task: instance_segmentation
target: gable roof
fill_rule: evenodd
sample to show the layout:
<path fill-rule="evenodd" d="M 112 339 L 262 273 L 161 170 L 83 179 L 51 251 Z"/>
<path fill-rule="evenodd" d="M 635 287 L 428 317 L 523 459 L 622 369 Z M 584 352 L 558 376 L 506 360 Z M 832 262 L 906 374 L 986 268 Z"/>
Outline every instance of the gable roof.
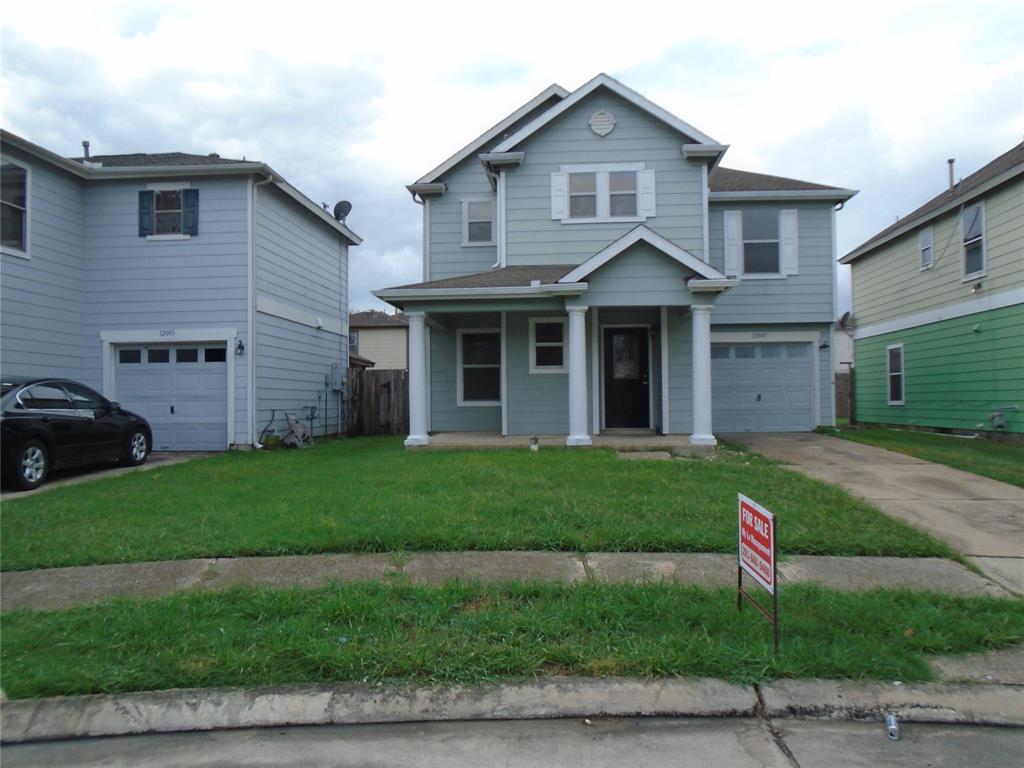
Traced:
<path fill-rule="evenodd" d="M 509 151 L 599 88 L 605 88 L 700 144 L 716 144 L 720 143 L 606 74 L 600 73 L 557 104 L 544 112 L 535 119 L 496 146 L 493 151 L 498 152 Z"/>
<path fill-rule="evenodd" d="M 468 157 L 482 149 L 499 136 L 506 130 L 548 100 L 564 98 L 570 93 L 558 84 L 553 84 L 544 90 L 469 143 L 442 163 L 417 180 L 413 185 L 433 183 L 445 173 Z"/>
<path fill-rule="evenodd" d="M 454 277 L 394 287 L 386 290 L 433 289 L 500 288 L 530 287 L 534 280 L 546 285 L 555 283 L 572 269 L 573 265 L 531 265 L 529 266 L 512 266 Z"/>
<path fill-rule="evenodd" d="M 377 310 L 368 310 L 354 313 L 350 315 L 349 322 L 349 328 L 408 327 L 408 322 L 404 315 L 400 313 L 392 314 Z"/>
<path fill-rule="evenodd" d="M 644 225 L 638 225 L 582 264 L 576 267 L 559 279 L 558 283 L 577 283 L 636 243 L 643 241 L 690 270 L 696 273 L 698 277 L 710 280 L 725 280 L 726 276 L 701 259 L 686 251 Z"/>
<path fill-rule="evenodd" d="M 886 243 L 921 226 L 1024 172 L 1024 142 L 1022 142 L 933 198 L 912 212 L 869 239 L 840 259 L 840 263 L 848 264 L 876 250 Z"/>

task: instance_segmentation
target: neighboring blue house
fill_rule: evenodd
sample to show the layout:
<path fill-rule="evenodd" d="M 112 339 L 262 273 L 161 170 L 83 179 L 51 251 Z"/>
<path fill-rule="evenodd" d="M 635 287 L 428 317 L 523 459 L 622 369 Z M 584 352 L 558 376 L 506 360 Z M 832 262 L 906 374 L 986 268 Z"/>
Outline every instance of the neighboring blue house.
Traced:
<path fill-rule="evenodd" d="M 302 195 L 266 164 L 182 153 L 114 155 L 67 159 L 5 131 L 2 135 L 3 244 L 0 279 L 0 374 L 68 377 L 80 380 L 151 420 L 155 450 L 216 450 L 253 444 L 275 409 L 280 429 L 286 410 L 305 417 L 314 406 L 316 434 L 338 432 L 342 399 L 339 383 L 347 367 L 347 250 L 361 240 L 341 222 Z"/>
<path fill-rule="evenodd" d="M 408 187 L 424 216 L 423 282 L 379 291 L 375 295 L 404 310 L 410 329 L 410 445 L 428 444 L 430 432 L 466 431 L 521 435 L 565 435 L 568 445 L 590 445 L 591 435 L 623 429 L 688 435 L 695 445 L 715 444 L 714 432 L 808 430 L 834 422 L 831 352 L 835 277 L 834 213 L 855 191 L 718 167 L 728 148 L 603 73 L 571 93 L 553 85 Z"/>

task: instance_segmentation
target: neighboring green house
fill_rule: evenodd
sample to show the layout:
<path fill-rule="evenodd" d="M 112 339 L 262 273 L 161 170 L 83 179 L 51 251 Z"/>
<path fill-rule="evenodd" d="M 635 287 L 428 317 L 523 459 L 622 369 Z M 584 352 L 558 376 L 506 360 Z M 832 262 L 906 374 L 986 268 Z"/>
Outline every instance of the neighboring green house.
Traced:
<path fill-rule="evenodd" d="M 856 414 L 858 421 L 950 429 L 1024 433 L 1024 162 L 1023 142 L 955 185 L 950 161 L 950 188 L 846 255 L 840 262 L 852 265 L 856 374 Z"/>

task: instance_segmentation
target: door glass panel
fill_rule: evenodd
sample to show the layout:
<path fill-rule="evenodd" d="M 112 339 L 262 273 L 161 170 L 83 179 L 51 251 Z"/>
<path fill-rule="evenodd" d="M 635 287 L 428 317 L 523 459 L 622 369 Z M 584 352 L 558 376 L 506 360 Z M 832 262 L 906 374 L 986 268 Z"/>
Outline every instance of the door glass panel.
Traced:
<path fill-rule="evenodd" d="M 226 348 L 222 347 L 218 347 L 216 348 L 208 348 L 204 349 L 204 361 L 208 363 L 213 362 L 226 362 Z"/>
<path fill-rule="evenodd" d="M 613 379 L 617 380 L 638 379 L 640 375 L 639 366 L 639 337 L 634 334 L 613 334 L 612 338 L 613 374 Z"/>
<path fill-rule="evenodd" d="M 198 362 L 198 354 L 199 350 L 195 348 L 181 348 L 176 350 L 176 363 L 194 363 Z"/>
<path fill-rule="evenodd" d="M 170 350 L 166 349 L 149 349 L 147 352 L 147 359 L 149 364 L 158 363 L 168 363 L 170 359 Z"/>
<path fill-rule="evenodd" d="M 809 355 L 809 349 L 808 344 L 802 343 L 792 343 L 786 345 L 786 354 L 787 358 L 807 358 Z"/>
<path fill-rule="evenodd" d="M 737 345 L 735 348 L 735 359 L 751 359 L 755 357 L 755 349 L 754 345 Z"/>
<path fill-rule="evenodd" d="M 728 359 L 730 356 L 730 347 L 725 345 L 712 345 L 711 350 L 711 359 Z"/>
<path fill-rule="evenodd" d="M 775 344 L 767 344 L 761 346 L 761 355 L 762 359 L 773 359 L 782 357 L 782 347 Z"/>
<path fill-rule="evenodd" d="M 141 363 L 141 350 L 137 349 L 121 349 L 119 352 L 119 363 L 124 364 L 134 364 Z"/>

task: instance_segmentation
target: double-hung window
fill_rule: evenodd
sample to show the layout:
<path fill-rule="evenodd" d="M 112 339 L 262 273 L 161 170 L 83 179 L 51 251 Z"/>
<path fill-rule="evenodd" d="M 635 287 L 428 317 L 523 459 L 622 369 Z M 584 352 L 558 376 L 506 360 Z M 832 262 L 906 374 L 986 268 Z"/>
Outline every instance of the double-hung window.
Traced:
<path fill-rule="evenodd" d="M 887 347 L 887 377 L 888 405 L 901 405 L 905 404 L 904 381 L 904 350 L 902 344 L 895 344 Z"/>
<path fill-rule="evenodd" d="M 751 206 L 740 210 L 727 210 L 723 212 L 725 274 L 731 277 L 754 278 L 781 278 L 799 273 L 798 232 L 798 209 L 779 209 L 768 206 Z"/>
<path fill-rule="evenodd" d="M 529 318 L 529 339 L 530 359 L 529 370 L 531 374 L 554 373 L 563 373 L 567 372 L 565 343 L 567 336 L 567 320 L 563 318 Z"/>
<path fill-rule="evenodd" d="M 930 269 L 933 265 L 933 232 L 932 227 L 928 226 L 921 230 L 919 234 L 920 269 L 923 270 Z"/>
<path fill-rule="evenodd" d="M 963 242 L 963 280 L 969 280 L 984 276 L 986 271 L 984 239 L 985 219 L 983 203 L 979 203 L 963 208 L 961 227 Z"/>
<path fill-rule="evenodd" d="M 638 222 L 656 216 L 655 171 L 646 169 L 644 163 L 616 163 L 612 164 L 575 165 L 562 166 L 560 172 L 551 174 L 552 218 L 567 223 L 616 222 Z"/>
<path fill-rule="evenodd" d="M 751 208 L 743 211 L 743 274 L 777 274 L 781 273 L 780 264 L 779 215 L 778 210 L 767 208 Z"/>
<path fill-rule="evenodd" d="M 29 168 L 4 157 L 0 171 L 0 226 L 0 235 L 3 251 L 27 258 L 29 249 Z"/>
<path fill-rule="evenodd" d="M 463 199 L 463 246 L 490 246 L 495 244 L 494 232 L 495 210 L 495 198 L 471 198 Z"/>
<path fill-rule="evenodd" d="M 191 188 L 188 183 L 178 185 L 170 184 L 153 184 L 146 190 L 139 191 L 139 237 L 175 239 L 198 235 L 198 208 L 199 190 Z"/>
<path fill-rule="evenodd" d="M 501 338 L 500 331 L 496 329 L 459 329 L 457 333 L 457 401 L 459 406 L 495 406 L 501 404 Z"/>

